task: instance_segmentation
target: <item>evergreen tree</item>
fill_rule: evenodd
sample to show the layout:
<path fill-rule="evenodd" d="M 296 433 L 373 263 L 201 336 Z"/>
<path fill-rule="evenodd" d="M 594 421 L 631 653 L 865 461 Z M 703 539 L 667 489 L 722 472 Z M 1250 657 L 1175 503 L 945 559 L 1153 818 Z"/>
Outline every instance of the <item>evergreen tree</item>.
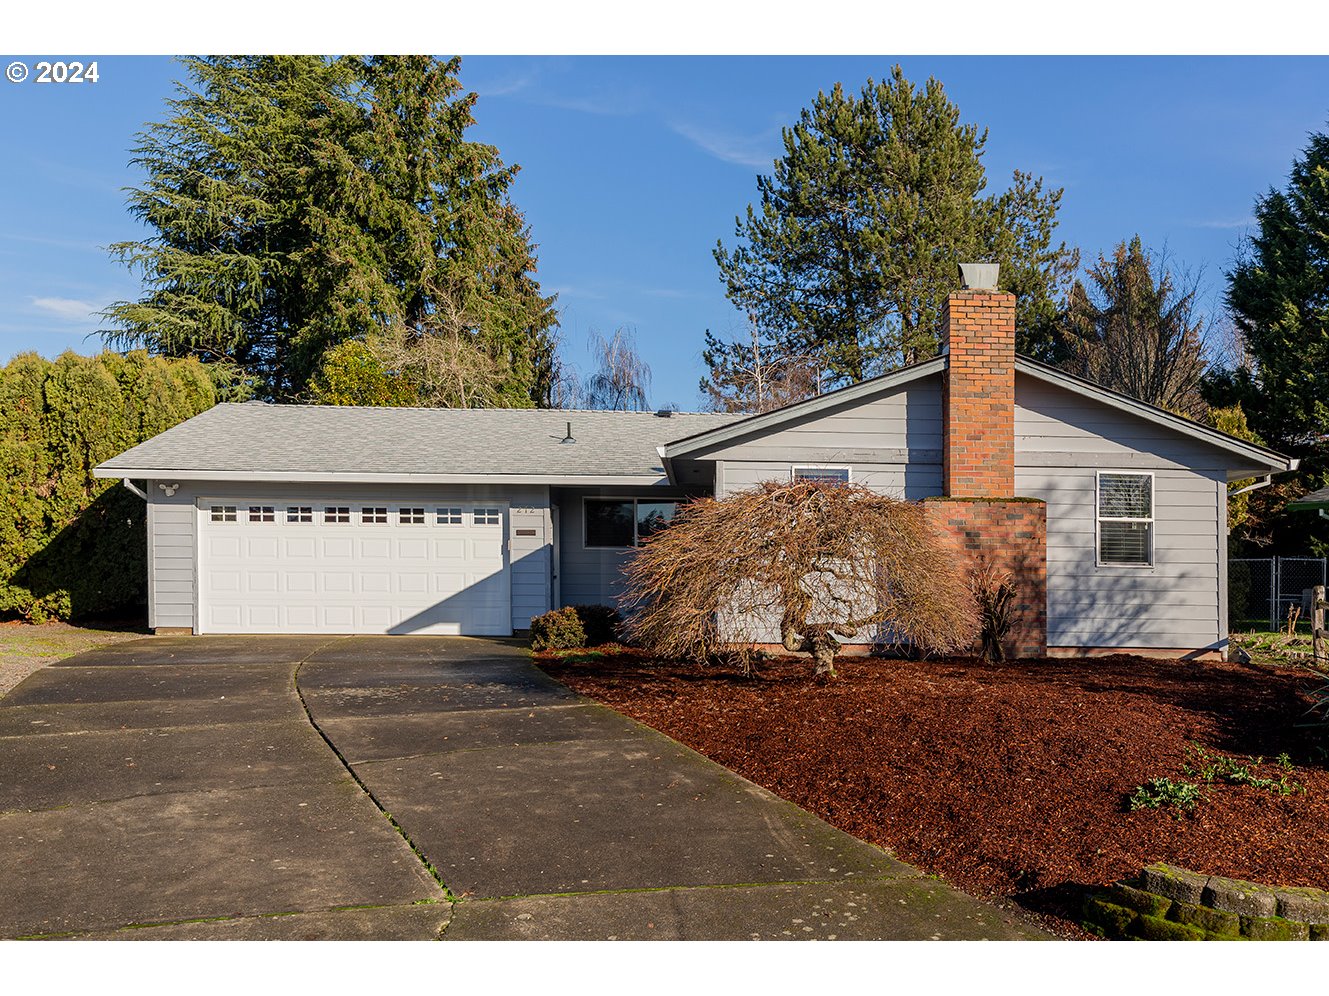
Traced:
<path fill-rule="evenodd" d="M 1244 401 L 1252 427 L 1275 446 L 1295 455 L 1307 455 L 1319 447 L 1329 427 L 1329 134 L 1314 134 L 1300 157 L 1294 162 L 1286 190 L 1271 190 L 1255 203 L 1256 232 L 1247 240 L 1244 251 L 1228 274 L 1227 301 L 1253 363 L 1249 369 L 1229 373 L 1226 392 Z"/>
<path fill-rule="evenodd" d="M 129 197 L 130 212 L 152 231 L 146 239 L 114 245 L 118 258 L 142 271 L 146 286 L 142 300 L 112 306 L 110 340 L 120 346 L 145 346 L 154 352 L 235 364 L 264 397 L 281 400 L 306 398 L 310 380 L 335 345 L 390 331 L 418 338 L 433 335 L 444 311 L 450 336 L 458 308 L 468 317 L 467 342 L 507 370 L 499 395 L 505 405 L 539 403 L 548 389 L 555 312 L 534 279 L 534 250 L 522 218 L 507 196 L 517 169 L 502 163 L 494 147 L 466 140 L 476 94 L 460 95 L 459 60 L 442 62 L 426 57 L 249 56 L 184 60 L 190 80 L 168 104 L 170 116 L 141 133 L 134 160 L 149 176 Z"/>
<path fill-rule="evenodd" d="M 1303 460 L 1299 472 L 1253 494 L 1251 520 L 1243 532 L 1262 557 L 1270 553 L 1323 555 L 1329 551 L 1329 526 L 1312 512 L 1286 512 L 1287 502 L 1329 484 L 1329 134 L 1315 132 L 1293 165 L 1285 189 L 1271 189 L 1255 203 L 1256 231 L 1248 238 L 1228 275 L 1227 303 L 1242 341 L 1246 361 L 1215 373 L 1206 380 L 1205 393 L 1215 405 L 1242 404 L 1251 427 L 1273 447 Z"/>
<path fill-rule="evenodd" d="M 818 357 L 835 386 L 922 359 L 936 352 L 941 305 L 957 284 L 957 263 L 987 259 L 1002 263 L 1003 288 L 1019 292 L 1019 329 L 1044 330 L 1061 287 L 1077 265 L 1074 254 L 1052 240 L 1062 190 L 1044 191 L 1042 181 L 1017 171 L 1009 191 L 988 196 L 982 158 L 987 133 L 959 121 L 959 113 L 935 78 L 918 90 L 896 66 L 887 82 L 869 81 L 858 96 L 846 94 L 840 85 L 818 96 L 783 135 L 784 152 L 771 175 L 758 176 L 759 204 L 736 221 L 734 249 L 718 242 L 714 253 L 728 297 L 743 314 L 752 316 L 771 345 L 781 354 Z"/>
<path fill-rule="evenodd" d="M 1200 394 L 1205 330 L 1203 318 L 1196 311 L 1197 284 L 1174 275 L 1165 256 L 1156 257 L 1144 248 L 1138 235 L 1114 248 L 1111 258 L 1101 256 L 1087 272 L 1089 287 L 1077 281 L 1071 294 L 1068 308 L 1072 359 L 1064 365 L 1076 374 L 1159 407 L 1193 418 L 1203 417 L 1207 408 Z"/>

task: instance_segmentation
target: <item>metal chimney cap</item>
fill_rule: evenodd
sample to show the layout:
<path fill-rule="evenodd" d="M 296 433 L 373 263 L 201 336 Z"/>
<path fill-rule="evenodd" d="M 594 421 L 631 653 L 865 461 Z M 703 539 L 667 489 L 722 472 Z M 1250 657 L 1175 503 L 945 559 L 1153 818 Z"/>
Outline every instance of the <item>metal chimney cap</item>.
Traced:
<path fill-rule="evenodd" d="M 959 263 L 962 288 L 968 290 L 996 290 L 998 282 L 999 264 L 995 263 Z"/>

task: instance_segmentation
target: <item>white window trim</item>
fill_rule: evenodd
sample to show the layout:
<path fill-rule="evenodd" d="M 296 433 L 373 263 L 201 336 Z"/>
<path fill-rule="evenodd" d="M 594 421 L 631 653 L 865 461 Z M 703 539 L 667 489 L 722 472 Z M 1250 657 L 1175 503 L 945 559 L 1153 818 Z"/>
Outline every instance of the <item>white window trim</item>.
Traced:
<path fill-rule="evenodd" d="M 1095 552 L 1096 566 L 1102 568 L 1118 568 L 1142 570 L 1154 570 L 1156 565 L 1157 499 L 1155 473 L 1151 471 L 1143 471 L 1130 469 L 1107 469 L 1096 471 L 1095 480 L 1094 514 L 1095 532 Z M 1100 514 L 1101 502 L 1101 478 L 1104 474 L 1143 477 L 1148 477 L 1150 481 L 1150 498 L 1151 514 L 1148 518 L 1132 517 L 1105 517 Z M 1106 562 L 1102 559 L 1101 536 L 1101 525 L 1102 521 L 1119 522 L 1145 522 L 1149 524 L 1149 559 L 1147 563 Z"/>
<path fill-rule="evenodd" d="M 653 497 L 594 495 L 581 498 L 582 507 L 581 522 L 581 542 L 583 551 L 627 551 L 639 549 L 638 522 L 637 505 L 641 503 L 654 504 L 672 503 L 676 506 L 684 504 L 687 499 L 680 497 Z M 586 504 L 591 501 L 630 502 L 633 506 L 633 544 L 628 546 L 590 545 L 587 541 L 586 518 Z"/>
<path fill-rule="evenodd" d="M 846 483 L 853 483 L 853 466 L 811 463 L 800 463 L 790 465 L 790 478 L 791 483 L 800 479 L 797 472 L 801 470 L 842 470 L 846 472 Z"/>

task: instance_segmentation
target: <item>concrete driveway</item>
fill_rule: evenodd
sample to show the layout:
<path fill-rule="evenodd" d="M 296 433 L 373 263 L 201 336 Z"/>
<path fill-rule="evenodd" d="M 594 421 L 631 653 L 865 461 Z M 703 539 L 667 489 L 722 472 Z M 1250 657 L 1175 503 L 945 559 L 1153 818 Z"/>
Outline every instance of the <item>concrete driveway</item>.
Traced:
<path fill-rule="evenodd" d="M 1042 936 L 1031 926 L 934 881 L 655 732 L 580 697 L 537 670 L 517 643 L 456 638 L 215 637 L 147 639 L 77 656 L 34 674 L 0 702 L 0 937 L 434 939 L 579 938 L 1017 938 Z"/>

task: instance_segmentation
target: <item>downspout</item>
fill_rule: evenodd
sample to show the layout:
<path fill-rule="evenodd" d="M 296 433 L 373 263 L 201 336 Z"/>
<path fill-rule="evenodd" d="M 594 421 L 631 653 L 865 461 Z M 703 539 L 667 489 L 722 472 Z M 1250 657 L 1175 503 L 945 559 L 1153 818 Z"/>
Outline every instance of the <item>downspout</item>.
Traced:
<path fill-rule="evenodd" d="M 1264 476 L 1262 480 L 1257 480 L 1255 483 L 1239 489 L 1228 494 L 1229 499 L 1236 496 L 1269 486 L 1272 480 L 1272 474 Z"/>
<path fill-rule="evenodd" d="M 146 502 L 148 502 L 149 498 L 148 494 L 133 483 L 131 479 L 127 478 L 123 478 L 122 483 L 126 488 Z"/>

